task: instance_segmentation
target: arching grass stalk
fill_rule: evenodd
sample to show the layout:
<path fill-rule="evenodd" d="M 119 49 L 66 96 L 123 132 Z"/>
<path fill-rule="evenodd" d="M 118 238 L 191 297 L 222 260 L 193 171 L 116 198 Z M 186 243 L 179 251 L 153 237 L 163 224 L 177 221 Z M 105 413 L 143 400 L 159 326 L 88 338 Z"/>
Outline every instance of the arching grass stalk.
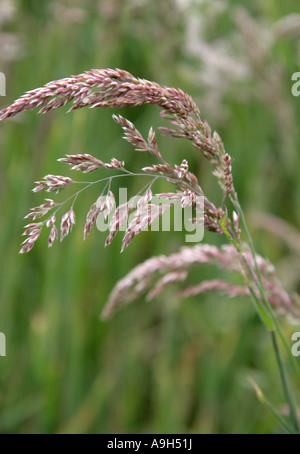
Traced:
<path fill-rule="evenodd" d="M 243 211 L 238 199 L 237 193 L 234 191 L 231 196 L 231 200 L 241 219 L 247 238 L 255 265 L 255 272 L 254 279 L 258 281 L 257 286 L 258 286 L 261 298 L 257 298 L 253 289 L 251 289 L 251 294 L 255 302 L 257 310 L 260 315 L 263 322 L 270 333 L 272 344 L 280 374 L 284 394 L 289 406 L 290 419 L 293 428 L 299 433 L 299 424 L 297 418 L 297 413 L 295 401 L 287 375 L 284 363 L 281 356 L 277 338 L 277 334 L 280 337 L 297 374 L 300 380 L 300 370 L 297 362 L 292 354 L 291 350 L 288 345 L 277 318 L 267 298 L 261 272 L 258 266 L 253 241 L 249 231 Z M 239 246 L 233 238 L 232 242 L 242 255 L 243 253 Z M 267 311 L 268 317 L 265 316 Z M 243 263 L 247 263 L 245 259 Z"/>

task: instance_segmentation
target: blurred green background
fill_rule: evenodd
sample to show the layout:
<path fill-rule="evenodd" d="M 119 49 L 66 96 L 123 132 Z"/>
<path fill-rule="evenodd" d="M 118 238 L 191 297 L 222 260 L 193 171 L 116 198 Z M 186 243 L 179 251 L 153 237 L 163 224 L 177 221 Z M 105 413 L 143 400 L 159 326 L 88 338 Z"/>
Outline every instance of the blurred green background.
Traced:
<path fill-rule="evenodd" d="M 89 153 L 107 161 L 112 156 L 126 161 L 128 169 L 136 170 L 149 163 L 147 155 L 134 153 L 132 147 L 122 140 L 122 131 L 110 118 L 117 110 L 83 110 L 66 115 L 63 109 L 41 116 L 32 111 L 0 124 L 0 332 L 6 333 L 8 357 L 0 359 L 0 433 L 275 433 L 280 430 L 272 416 L 261 407 L 247 381 L 247 376 L 254 377 L 278 409 L 284 401 L 269 339 L 249 302 L 211 295 L 179 301 L 174 287 L 150 304 L 140 300 L 120 311 L 110 321 L 100 322 L 99 315 L 114 284 L 133 267 L 154 254 L 175 252 L 185 241 L 182 233 L 145 233 L 136 238 L 128 249 L 120 256 L 121 235 L 104 250 L 105 234 L 94 230 L 84 243 L 82 235 L 86 212 L 102 190 L 96 186 L 87 191 L 76 201 L 77 226 L 63 243 L 47 250 L 47 235 L 42 235 L 33 251 L 25 256 L 18 255 L 24 217 L 32 207 L 42 203 L 42 196 L 31 193 L 33 182 L 48 173 L 70 175 L 66 166 L 55 161 L 67 153 Z M 2 108 L 25 92 L 49 81 L 94 68 L 118 67 L 159 83 L 182 88 L 193 96 L 210 125 L 221 134 L 228 152 L 232 155 L 235 183 L 259 253 L 271 259 L 288 290 L 300 290 L 299 267 L 300 235 L 295 248 L 281 232 L 271 234 L 263 222 L 265 212 L 278 216 L 295 229 L 300 225 L 299 131 L 300 99 L 291 96 L 291 77 L 300 65 L 300 21 L 295 1 L 252 1 L 248 2 L 208 0 L 107 0 L 91 1 L 0 0 L 0 70 L 7 76 L 7 96 L 0 98 Z M 179 163 L 186 157 L 206 192 L 217 205 L 221 195 L 208 165 L 191 145 L 181 140 L 163 137 L 158 134 L 160 149 L 171 163 Z M 160 125 L 159 110 L 151 106 L 122 111 L 144 133 L 152 126 L 156 129 Z M 191 282 L 221 275 L 216 269 L 202 267 L 194 271 Z M 128 180 L 128 191 L 133 195 L 144 186 L 143 180 Z M 222 245 L 224 238 L 206 233 L 204 242 Z M 157 191 L 167 190 L 166 183 L 156 183 Z M 299 328 L 286 325 L 287 335 Z"/>

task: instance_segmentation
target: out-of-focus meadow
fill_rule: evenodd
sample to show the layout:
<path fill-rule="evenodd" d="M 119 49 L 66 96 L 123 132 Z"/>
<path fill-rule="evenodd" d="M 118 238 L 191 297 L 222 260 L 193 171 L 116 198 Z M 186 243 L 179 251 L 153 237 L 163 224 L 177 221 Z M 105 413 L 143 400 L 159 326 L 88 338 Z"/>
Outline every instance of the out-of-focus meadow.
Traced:
<path fill-rule="evenodd" d="M 66 154 L 89 153 L 105 160 L 115 157 L 125 161 L 133 171 L 148 164 L 147 155 L 135 153 L 130 145 L 123 141 L 121 129 L 110 118 L 117 110 L 84 110 L 66 114 L 66 108 L 42 116 L 30 111 L 0 124 L 0 329 L 7 337 L 7 358 L 0 358 L 0 433 L 273 433 L 279 431 L 276 421 L 259 403 L 246 377 L 252 376 L 279 409 L 284 401 L 270 341 L 248 299 L 233 299 L 213 294 L 179 301 L 175 289 L 170 289 L 150 304 L 140 300 L 121 310 L 110 321 L 100 322 L 99 315 L 114 284 L 134 266 L 154 254 L 175 252 L 185 242 L 183 233 L 143 233 L 120 255 L 121 238 L 117 238 L 110 247 L 104 248 L 105 234 L 95 230 L 83 243 L 83 229 L 86 212 L 102 190 L 93 186 L 76 200 L 77 224 L 68 238 L 48 251 L 46 235 L 42 235 L 33 251 L 25 256 L 18 255 L 24 218 L 31 207 L 41 204 L 43 197 L 32 193 L 33 182 L 48 173 L 70 175 L 65 165 L 55 161 Z M 118 67 L 161 84 L 182 88 L 193 96 L 210 125 L 220 133 L 233 160 L 235 183 L 259 253 L 271 259 L 288 291 L 300 290 L 300 234 L 293 239 L 281 229 L 275 229 L 265 213 L 280 217 L 297 231 L 300 224 L 300 139 L 299 135 L 300 99 L 291 95 L 291 77 L 300 65 L 300 21 L 295 0 L 241 2 L 233 0 L 94 0 L 61 1 L 29 0 L 18 1 L 0 0 L 0 69 L 7 77 L 7 96 L 0 99 L 3 108 L 25 92 L 49 81 L 94 68 Z M 209 166 L 188 142 L 158 135 L 160 148 L 171 163 L 179 163 L 186 157 L 210 198 L 220 204 L 221 193 L 211 175 Z M 159 108 L 148 106 L 121 112 L 143 132 L 160 125 Z M 197 283 L 197 272 L 203 277 L 219 276 L 220 272 L 210 267 L 202 268 L 191 276 Z M 145 185 L 139 178 L 128 181 L 128 191 L 133 194 Z M 205 233 L 204 242 L 221 245 L 225 238 Z M 286 323 L 287 336 L 298 329 Z M 156 183 L 158 191 L 167 189 L 166 183 Z"/>

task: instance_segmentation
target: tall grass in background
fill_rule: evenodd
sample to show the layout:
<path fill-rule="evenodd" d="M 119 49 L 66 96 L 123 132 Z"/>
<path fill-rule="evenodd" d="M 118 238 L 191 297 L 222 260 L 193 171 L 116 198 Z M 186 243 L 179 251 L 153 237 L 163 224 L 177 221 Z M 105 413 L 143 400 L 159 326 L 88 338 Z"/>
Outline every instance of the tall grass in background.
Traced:
<path fill-rule="evenodd" d="M 0 279 L 1 316 L 0 329 L 7 337 L 7 359 L 1 359 L 0 394 L 0 432 L 174 432 L 259 432 L 263 433 L 277 431 L 273 417 L 261 409 L 245 379 L 247 375 L 253 376 L 278 407 L 283 401 L 276 366 L 267 337 L 250 308 L 242 300 L 234 301 L 223 297 L 207 296 L 179 303 L 171 289 L 159 300 L 149 305 L 141 300 L 106 323 L 98 322 L 99 313 L 114 283 L 136 264 L 153 254 L 174 252 L 183 241 L 181 234 L 147 233 L 136 239 L 136 246 L 120 256 L 118 239 L 109 251 L 103 249 L 104 237 L 96 230 L 83 246 L 80 227 L 60 248 L 49 252 L 41 245 L 27 258 L 18 256 L 18 238 L 22 225 L 21 219 L 35 202 L 31 193 L 32 181 L 51 170 L 58 174 L 60 167 L 52 163 L 64 153 L 72 154 L 99 151 L 103 160 L 113 155 L 126 161 L 131 168 L 144 164 L 144 158 L 132 153 L 130 147 L 120 142 L 118 128 L 112 124 L 109 112 L 95 110 L 65 117 L 51 114 L 41 119 L 30 114 L 1 129 L 1 217 L 0 250 L 2 259 Z M 142 7 L 130 2 L 78 2 L 78 10 L 64 2 L 33 2 L 16 2 L 15 16 L 8 23 L 0 25 L 19 42 L 18 60 L 4 61 L 2 70 L 8 74 L 8 98 L 2 101 L 2 107 L 25 91 L 48 81 L 92 67 L 123 67 L 135 74 L 173 86 L 180 86 L 195 97 L 200 106 L 211 105 L 208 120 L 221 134 L 234 159 L 237 189 L 246 212 L 257 212 L 249 219 L 264 230 L 252 229 L 258 251 L 275 262 L 283 282 L 287 282 L 290 290 L 299 290 L 299 248 L 290 246 L 284 235 L 266 233 L 261 214 L 265 212 L 281 217 L 294 226 L 299 226 L 299 163 L 297 123 L 299 104 L 290 94 L 290 78 L 297 62 L 297 30 L 284 33 L 284 26 L 271 26 L 293 11 L 293 3 L 286 2 L 282 5 L 253 3 L 250 11 L 238 9 L 235 1 L 215 11 L 204 2 L 192 12 L 187 4 L 171 8 L 168 2 L 144 2 Z M 204 59 L 220 49 L 245 66 L 238 80 L 234 74 L 213 71 L 219 76 L 209 90 L 209 70 L 215 61 Z M 272 32 L 277 38 L 264 50 L 269 38 L 258 40 L 264 51 L 258 58 L 245 50 L 248 34 L 242 42 L 243 21 L 263 35 Z M 155 111 L 149 106 L 125 113 L 144 132 L 144 125 L 158 125 Z M 194 157 L 189 164 L 212 197 L 218 197 L 205 164 Z M 193 33 L 194 45 L 188 33 L 191 17 L 208 17 L 206 27 Z M 179 163 L 186 154 L 185 144 L 178 141 L 173 147 L 168 158 Z M 97 196 L 88 194 L 77 202 L 80 213 Z M 273 73 L 277 76 L 269 95 L 265 91 Z M 130 181 L 129 190 L 134 192 L 141 182 Z M 217 91 L 219 97 L 214 104 L 207 96 Z M 212 277 L 211 270 L 203 269 L 203 277 Z M 287 338 L 296 329 L 286 327 Z M 205 52 L 199 43 L 209 45 L 209 52 Z M 206 233 L 205 242 L 216 241 Z"/>

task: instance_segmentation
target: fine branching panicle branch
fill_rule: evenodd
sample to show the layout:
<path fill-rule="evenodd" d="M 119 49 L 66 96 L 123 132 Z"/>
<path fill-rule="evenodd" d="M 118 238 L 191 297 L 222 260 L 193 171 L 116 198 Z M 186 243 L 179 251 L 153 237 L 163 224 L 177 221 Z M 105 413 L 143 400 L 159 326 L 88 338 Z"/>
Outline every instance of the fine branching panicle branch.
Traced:
<path fill-rule="evenodd" d="M 191 247 L 184 247 L 177 253 L 167 256 L 153 257 L 135 268 L 123 279 L 113 289 L 103 313 L 104 318 L 111 316 L 117 308 L 136 299 L 142 295 L 147 294 L 147 299 L 151 299 L 161 293 L 166 287 L 175 282 L 181 282 L 185 281 L 191 268 L 204 264 L 211 264 L 231 273 L 241 273 L 240 257 L 233 245 L 225 245 L 221 248 L 204 244 Z M 274 267 L 268 261 L 257 255 L 256 259 L 263 278 L 264 284 L 270 301 L 282 313 L 299 317 L 298 313 L 292 298 L 282 287 L 276 278 Z M 250 296 L 250 292 L 246 285 L 239 285 L 217 280 L 210 280 L 188 288 L 180 292 L 179 296 L 184 297 L 197 295 L 207 292 L 215 291 L 232 296 Z M 249 265 L 254 268 L 253 258 L 248 247 L 244 244 L 244 252 Z"/>

